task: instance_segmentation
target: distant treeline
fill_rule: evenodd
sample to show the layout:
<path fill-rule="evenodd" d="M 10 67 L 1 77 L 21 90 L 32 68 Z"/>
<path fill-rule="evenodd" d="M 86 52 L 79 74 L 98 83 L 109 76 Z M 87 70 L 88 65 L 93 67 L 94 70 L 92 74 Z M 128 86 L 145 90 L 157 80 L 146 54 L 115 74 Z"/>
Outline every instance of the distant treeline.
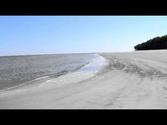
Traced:
<path fill-rule="evenodd" d="M 150 50 L 163 49 L 167 49 L 167 35 L 165 35 L 161 37 L 156 37 L 145 42 L 137 45 L 134 47 L 136 51 L 137 50 Z"/>

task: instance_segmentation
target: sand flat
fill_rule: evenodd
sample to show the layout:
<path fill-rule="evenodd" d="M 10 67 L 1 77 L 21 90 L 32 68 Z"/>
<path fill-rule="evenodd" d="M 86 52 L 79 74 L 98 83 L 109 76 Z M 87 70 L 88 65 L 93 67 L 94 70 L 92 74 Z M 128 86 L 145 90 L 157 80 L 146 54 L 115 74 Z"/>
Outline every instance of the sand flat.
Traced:
<path fill-rule="evenodd" d="M 97 63 L 100 64 L 96 67 L 89 65 L 86 69 L 91 69 L 91 66 L 93 70 L 78 71 L 68 74 L 67 74 L 55 79 L 51 79 L 41 85 L 23 89 L 19 89 L 15 91 L 11 91 L 4 93 L 0 93 L 0 108 L 3 109 L 9 108 L 10 109 L 69 109 L 136 109 L 142 109 L 146 108 L 151 109 L 153 108 L 158 109 L 163 109 L 167 108 L 167 55 L 167 50 L 158 50 L 154 51 L 129 52 L 123 53 L 104 53 L 98 54 L 101 56 L 100 60 L 106 59 L 107 62 L 104 66 L 102 71 L 97 68 L 103 66 L 103 64 Z M 94 69 L 98 69 L 97 71 Z"/>

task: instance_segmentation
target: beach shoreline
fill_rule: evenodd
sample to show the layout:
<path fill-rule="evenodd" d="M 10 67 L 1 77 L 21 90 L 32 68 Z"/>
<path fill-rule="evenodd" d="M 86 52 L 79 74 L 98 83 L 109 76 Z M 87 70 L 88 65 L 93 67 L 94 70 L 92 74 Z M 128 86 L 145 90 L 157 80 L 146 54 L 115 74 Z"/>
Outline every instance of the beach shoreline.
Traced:
<path fill-rule="evenodd" d="M 17 92 L 6 93 L 0 94 L 0 108 L 3 109 L 155 109 L 167 109 L 167 101 L 166 97 L 167 91 L 167 84 L 166 86 L 167 78 L 166 58 L 167 51 L 142 51 L 144 52 L 114 53 L 104 53 L 96 54 L 97 57 L 94 61 L 94 63 L 90 63 L 86 65 L 79 70 L 56 78 L 51 79 L 41 84 L 37 87 L 32 87 L 28 89 L 18 89 Z"/>
<path fill-rule="evenodd" d="M 0 91 L 5 89 L 14 88 L 18 86 L 26 85 L 27 84 L 31 84 L 31 82 L 36 82 L 40 81 L 40 79 L 44 80 L 46 76 L 47 77 L 56 77 L 63 74 L 77 70 L 88 63 L 91 58 L 93 58 L 93 54 L 51 54 L 49 55 L 34 55 L 20 56 L 0 57 Z"/>
<path fill-rule="evenodd" d="M 38 91 L 40 94 L 42 90 L 44 92 L 46 91 L 56 89 L 61 88 L 61 86 L 63 86 L 67 84 L 71 84 L 80 82 L 86 80 L 90 79 L 91 78 L 97 74 L 98 73 L 102 71 L 107 64 L 106 60 L 97 54 L 94 54 L 95 56 L 90 62 L 84 65 L 78 69 L 72 72 L 67 73 L 62 75 L 58 77 L 52 78 L 48 77 L 44 80 L 46 81 L 39 81 L 39 84 L 36 84 L 36 83 L 29 86 L 30 85 L 25 84 L 25 86 L 19 86 L 15 88 L 15 87 L 11 89 L 6 89 L 8 90 L 1 91 L 0 96 L 0 100 L 2 100 L 6 98 L 13 98 L 11 99 L 18 98 L 21 94 L 21 96 L 25 94 L 26 94 L 28 97 L 30 93 L 30 97 L 32 93 L 35 93 L 35 95 L 38 95 Z M 2 105 L 3 104 L 0 104 L 0 109 Z M 66 79 L 69 79 L 67 82 Z M 69 80 L 72 79 L 71 81 Z M 11 105 L 12 107 L 12 102 Z M 23 99 L 24 97 L 21 99 Z"/>

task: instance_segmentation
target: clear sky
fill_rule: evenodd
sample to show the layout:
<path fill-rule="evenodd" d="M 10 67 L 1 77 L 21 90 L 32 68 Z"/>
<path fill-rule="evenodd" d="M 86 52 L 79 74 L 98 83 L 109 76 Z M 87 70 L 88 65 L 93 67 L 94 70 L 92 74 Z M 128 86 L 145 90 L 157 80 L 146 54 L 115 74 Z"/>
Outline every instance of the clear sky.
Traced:
<path fill-rule="evenodd" d="M 0 16 L 0 55 L 38 54 L 47 53 L 67 53 L 102 52 L 113 52 L 134 51 L 134 45 L 145 41 L 149 39 L 157 36 L 161 36 L 167 34 L 167 16 Z"/>

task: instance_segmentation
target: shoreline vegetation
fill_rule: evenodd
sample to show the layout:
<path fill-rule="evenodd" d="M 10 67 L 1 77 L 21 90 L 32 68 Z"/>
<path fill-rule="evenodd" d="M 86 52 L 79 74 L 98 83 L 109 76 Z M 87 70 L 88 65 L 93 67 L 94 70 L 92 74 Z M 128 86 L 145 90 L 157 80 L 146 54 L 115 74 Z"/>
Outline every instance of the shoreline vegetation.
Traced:
<path fill-rule="evenodd" d="M 135 46 L 134 47 L 134 48 L 136 51 L 141 50 L 154 50 L 167 49 L 167 35 L 162 36 L 161 37 L 159 36 L 154 38 L 142 43 Z"/>

